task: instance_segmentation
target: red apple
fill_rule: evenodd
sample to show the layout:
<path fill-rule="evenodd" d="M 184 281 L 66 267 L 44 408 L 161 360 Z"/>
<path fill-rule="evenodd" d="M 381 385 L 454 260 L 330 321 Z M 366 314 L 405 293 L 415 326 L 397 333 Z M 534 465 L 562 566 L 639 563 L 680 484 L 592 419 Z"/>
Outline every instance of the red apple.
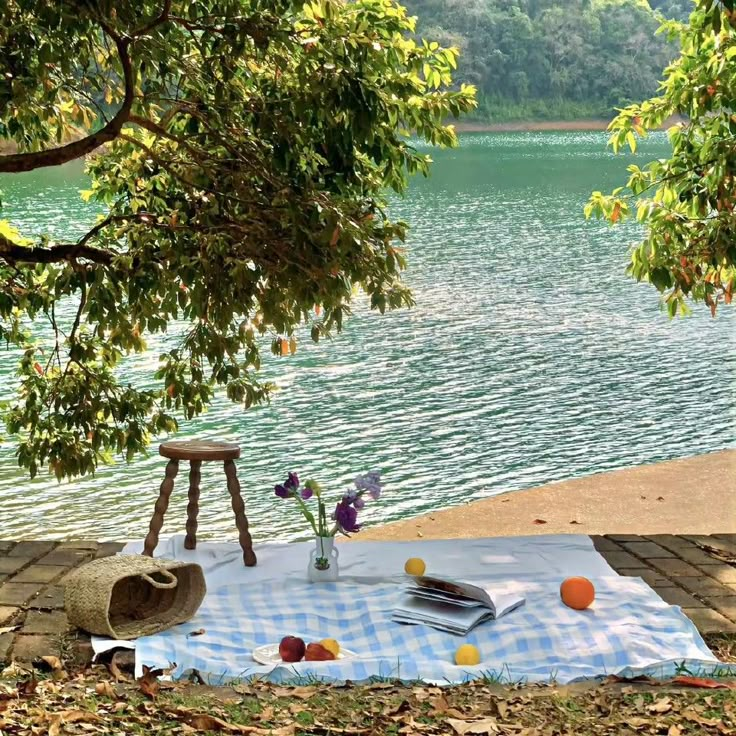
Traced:
<path fill-rule="evenodd" d="M 279 645 L 279 655 L 284 662 L 298 662 L 305 656 L 305 643 L 301 638 L 292 636 L 285 636 L 281 641 Z"/>

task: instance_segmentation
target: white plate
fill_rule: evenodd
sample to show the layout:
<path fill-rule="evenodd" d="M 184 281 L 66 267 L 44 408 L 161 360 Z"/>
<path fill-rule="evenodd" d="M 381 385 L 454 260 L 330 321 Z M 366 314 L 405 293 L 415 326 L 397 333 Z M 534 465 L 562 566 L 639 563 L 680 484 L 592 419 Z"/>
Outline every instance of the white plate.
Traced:
<path fill-rule="evenodd" d="M 253 660 L 261 664 L 268 665 L 291 664 L 297 664 L 284 662 L 281 658 L 279 652 L 279 643 L 260 646 L 254 649 L 252 653 Z M 342 648 L 336 659 L 339 660 L 354 658 L 358 656 L 354 651 Z M 329 661 L 336 661 L 334 660 L 326 660 Z"/>

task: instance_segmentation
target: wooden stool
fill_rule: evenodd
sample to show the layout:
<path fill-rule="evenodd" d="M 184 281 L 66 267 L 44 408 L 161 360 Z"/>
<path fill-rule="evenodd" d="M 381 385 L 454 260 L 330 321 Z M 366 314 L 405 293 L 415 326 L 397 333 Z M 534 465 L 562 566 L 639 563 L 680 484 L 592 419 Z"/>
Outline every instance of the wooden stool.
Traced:
<path fill-rule="evenodd" d="M 178 470 L 180 460 L 189 460 L 190 466 L 185 548 L 192 550 L 196 548 L 196 537 L 199 494 L 200 470 L 202 461 L 223 461 L 228 491 L 229 490 L 245 566 L 256 566 L 256 558 L 253 548 L 244 503 L 242 499 L 234 461 L 241 455 L 239 445 L 221 442 L 199 441 L 167 441 L 159 446 L 159 454 L 169 459 L 154 512 L 144 544 L 143 554 L 152 557 L 157 544 Z"/>

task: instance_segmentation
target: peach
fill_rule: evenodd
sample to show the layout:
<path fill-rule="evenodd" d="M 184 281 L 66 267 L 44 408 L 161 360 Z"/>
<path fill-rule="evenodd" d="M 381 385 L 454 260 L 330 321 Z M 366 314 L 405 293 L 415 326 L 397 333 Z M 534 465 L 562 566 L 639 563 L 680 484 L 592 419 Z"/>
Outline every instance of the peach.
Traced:
<path fill-rule="evenodd" d="M 317 643 L 310 643 L 306 648 L 305 661 L 321 661 L 332 660 L 336 659 L 335 655 L 321 644 Z"/>

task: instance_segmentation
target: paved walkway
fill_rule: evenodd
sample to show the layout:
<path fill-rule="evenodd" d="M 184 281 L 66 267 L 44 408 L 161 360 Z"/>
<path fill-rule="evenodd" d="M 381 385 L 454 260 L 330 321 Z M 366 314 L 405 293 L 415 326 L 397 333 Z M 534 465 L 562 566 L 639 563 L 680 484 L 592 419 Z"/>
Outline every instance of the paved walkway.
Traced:
<path fill-rule="evenodd" d="M 31 661 L 47 655 L 74 657 L 82 664 L 90 660 L 91 652 L 88 637 L 70 629 L 64 612 L 63 593 L 64 579 L 72 569 L 92 559 L 115 554 L 123 545 L 114 543 L 25 541 L 21 542 L 0 542 L 0 663 L 13 660 Z M 722 534 L 709 536 L 639 535 L 615 535 L 592 537 L 597 548 L 619 574 L 643 577 L 665 601 L 681 607 L 703 634 L 736 634 L 736 534 Z"/>
<path fill-rule="evenodd" d="M 367 527 L 359 536 L 359 540 L 410 540 L 418 538 L 468 538 L 558 533 L 647 535 L 652 534 L 682 534 L 705 535 L 718 531 L 724 533 L 736 533 L 736 495 L 733 491 L 736 474 L 736 448 L 682 459 L 659 462 L 581 477 L 482 499 L 390 523 Z"/>

